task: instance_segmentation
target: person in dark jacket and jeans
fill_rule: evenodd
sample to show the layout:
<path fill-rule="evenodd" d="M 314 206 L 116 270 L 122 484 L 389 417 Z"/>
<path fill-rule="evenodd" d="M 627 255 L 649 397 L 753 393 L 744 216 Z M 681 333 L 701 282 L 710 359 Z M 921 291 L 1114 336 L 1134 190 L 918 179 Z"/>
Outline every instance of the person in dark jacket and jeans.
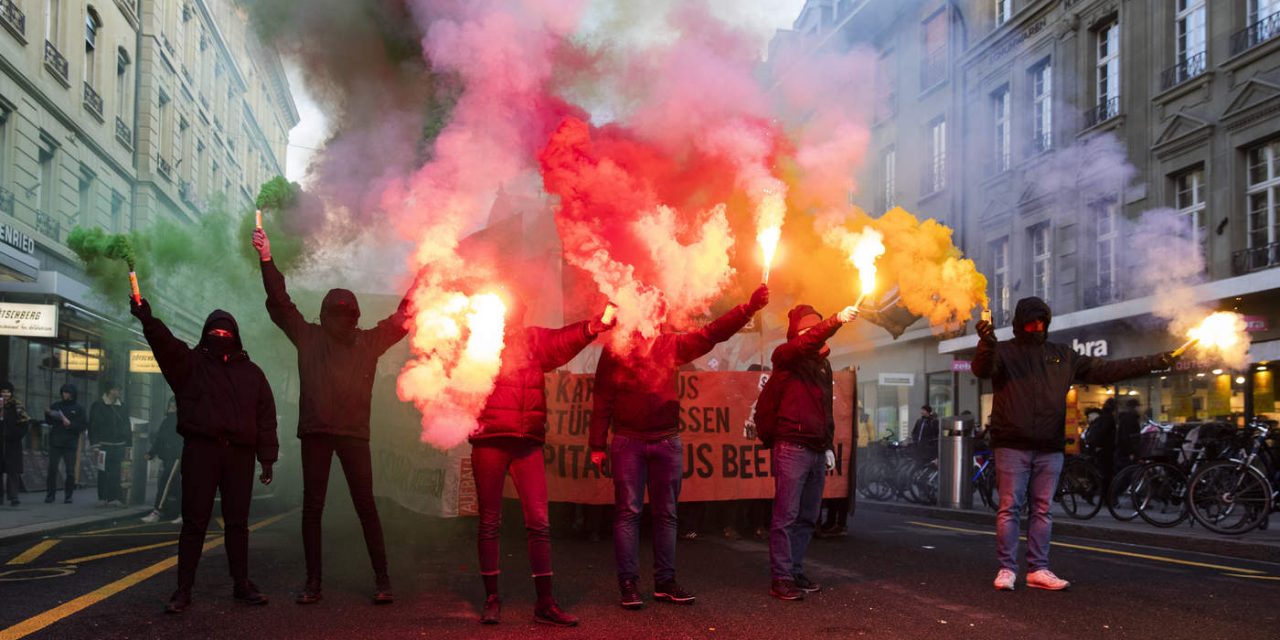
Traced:
<path fill-rule="evenodd" d="M 176 514 L 174 505 L 179 505 L 181 500 L 180 461 L 183 445 L 182 437 L 177 433 L 177 409 L 176 398 L 170 398 L 166 408 L 166 413 L 160 424 L 151 434 L 149 451 L 146 455 L 147 460 L 161 459 L 162 470 L 158 480 L 154 505 L 152 512 L 140 519 L 145 523 L 155 523 L 162 518 L 169 520 L 180 519 L 180 512 Z"/>
<path fill-rule="evenodd" d="M 75 461 L 81 434 L 88 428 L 84 408 L 77 402 L 78 390 L 73 384 L 63 384 L 60 390 L 61 400 L 52 404 L 46 415 L 46 422 L 50 425 L 49 444 L 49 461 L 46 479 L 46 503 L 51 503 L 55 501 L 59 464 L 61 463 L 65 472 L 64 489 L 64 503 L 72 504 L 75 481 Z"/>
<path fill-rule="evenodd" d="M 560 609 L 553 597 L 547 489 L 543 456 L 547 411 L 544 374 L 563 366 L 608 328 L 600 319 L 575 323 L 559 329 L 523 326 L 524 305 L 517 301 L 508 306 L 501 365 L 494 386 L 478 419 L 478 428 L 470 435 L 472 467 L 479 507 L 478 547 L 480 570 L 486 593 L 481 620 L 488 625 L 499 622 L 501 602 L 498 590 L 501 512 L 505 479 L 510 472 L 522 506 L 528 539 L 528 550 L 537 597 L 534 615 L 536 622 L 560 626 L 575 626 L 579 620 Z"/>
<path fill-rule="evenodd" d="M 243 349 L 238 324 L 228 312 L 216 310 L 209 314 L 202 330 L 200 341 L 194 349 L 173 335 L 164 323 L 153 316 L 148 301 L 130 299 L 131 311 L 141 322 L 145 337 L 168 384 L 177 397 L 177 431 L 183 438 L 182 464 L 182 528 L 179 536 L 178 585 L 165 610 L 170 613 L 181 613 L 189 607 L 196 573 L 216 495 L 220 495 L 226 549 L 235 599 L 246 604 L 263 605 L 269 601 L 248 578 L 248 523 L 256 458 L 263 468 L 259 478 L 263 485 L 272 482 L 272 467 L 278 456 L 277 420 L 273 393 L 264 374 Z"/>
<path fill-rule="evenodd" d="M 911 434 L 914 449 L 918 458 L 925 461 L 932 460 L 937 457 L 940 432 L 940 426 L 938 417 L 930 405 L 926 404 L 920 407 L 921 414 L 912 429 Z"/>
<path fill-rule="evenodd" d="M 308 322 L 288 295 L 285 278 L 272 260 L 269 238 L 262 229 L 256 229 L 252 241 L 259 254 L 269 316 L 296 348 L 300 387 L 298 436 L 301 440 L 304 491 L 302 525 L 307 581 L 295 601 L 299 604 L 313 604 L 321 600 L 322 568 L 322 519 L 332 458 L 338 456 L 362 528 L 375 579 L 374 603 L 388 604 L 394 601 L 389 578 L 383 533 L 373 494 L 372 462 L 369 442 L 372 389 L 379 357 L 407 334 L 409 299 L 407 295 L 393 314 L 366 331 L 358 328 L 360 309 L 355 295 L 347 289 L 330 289 L 322 301 L 319 324 Z"/>
<path fill-rule="evenodd" d="M 696 599 L 675 581 L 676 511 L 683 471 L 683 449 L 678 433 L 680 408 L 677 393 L 677 369 L 702 356 L 743 328 L 754 314 L 766 307 L 770 292 L 763 283 L 755 290 L 748 303 L 739 305 L 697 331 L 686 333 L 665 333 L 648 340 L 636 335 L 638 344 L 623 357 L 605 347 L 597 367 L 589 435 L 592 462 L 599 467 L 604 463 L 607 444 L 615 491 L 614 543 L 622 607 L 636 610 L 644 604 L 638 592 L 639 526 L 647 487 L 653 520 L 655 600 L 689 604 Z M 614 433 L 611 445 L 607 436 L 611 427 Z"/>
<path fill-rule="evenodd" d="M 12 507 L 20 504 L 19 495 L 23 470 L 23 440 L 29 427 L 30 419 L 22 405 L 14 396 L 14 386 L 8 381 L 0 382 L 0 473 L 5 476 L 5 493 Z"/>
<path fill-rule="evenodd" d="M 106 382 L 101 386 L 105 391 L 102 397 L 91 405 L 89 415 L 89 430 L 90 442 L 104 452 L 105 466 L 98 474 L 98 496 L 101 503 L 107 506 L 124 506 L 125 497 L 122 486 L 122 467 L 126 448 L 130 446 L 132 438 L 132 429 L 130 420 L 121 399 L 121 386 L 112 382 Z"/>
<path fill-rule="evenodd" d="M 1000 568 L 994 583 L 998 590 L 1013 590 L 1017 575 L 1018 515 L 1030 489 L 1031 513 L 1028 534 L 1028 587 L 1060 591 L 1070 585 L 1049 570 L 1048 557 L 1052 523 L 1050 512 L 1051 501 L 1062 467 L 1065 442 L 1066 396 L 1072 383 L 1109 384 L 1172 366 L 1172 354 L 1110 362 L 1079 354 L 1068 345 L 1046 341 L 1052 315 L 1047 303 L 1035 296 L 1018 301 L 1013 320 L 1014 340 L 998 344 L 992 323 L 981 320 L 975 327 L 980 338 L 971 368 L 975 376 L 992 380 L 994 393 L 990 432 L 995 457 L 999 500 L 996 547 Z"/>
<path fill-rule="evenodd" d="M 820 585 L 808 579 L 803 572 L 803 559 L 814 532 L 820 511 L 826 473 L 834 468 L 833 374 L 828 357 L 830 350 L 826 343 L 842 326 L 857 317 L 856 309 L 848 307 L 826 320 L 810 305 L 799 305 L 788 313 L 787 342 L 778 346 L 772 354 L 773 376 L 772 383 L 781 385 L 776 397 L 778 402 L 771 436 L 772 474 L 775 485 L 770 541 L 771 581 L 770 595 L 785 600 L 800 600 L 805 593 L 820 591 Z"/>

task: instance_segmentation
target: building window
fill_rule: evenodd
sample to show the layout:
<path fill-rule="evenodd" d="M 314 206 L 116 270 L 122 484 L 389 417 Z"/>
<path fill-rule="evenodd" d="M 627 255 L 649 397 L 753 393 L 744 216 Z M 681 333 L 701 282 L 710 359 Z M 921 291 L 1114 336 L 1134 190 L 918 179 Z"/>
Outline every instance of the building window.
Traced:
<path fill-rule="evenodd" d="M 1178 71 L 1174 78 L 1174 84 L 1198 76 L 1205 70 L 1206 34 L 1206 17 L 1205 0 L 1177 0 L 1176 27 Z"/>
<path fill-rule="evenodd" d="M 101 21 L 94 9 L 90 8 L 86 11 L 85 51 L 84 82 L 90 85 L 96 86 L 96 45 L 101 27 Z"/>
<path fill-rule="evenodd" d="M 1031 68 L 1030 72 L 1032 89 L 1032 144 L 1033 152 L 1037 153 L 1052 149 L 1052 116 L 1053 112 L 1052 103 L 1053 96 L 1052 69 L 1051 61 L 1046 60 Z"/>
<path fill-rule="evenodd" d="M 891 53 L 886 53 L 879 58 L 877 64 L 876 87 L 877 92 L 875 108 L 877 117 L 877 121 L 885 119 L 892 115 L 896 110 L 896 83 L 897 79 L 893 66 L 893 57 Z"/>
<path fill-rule="evenodd" d="M 940 10 L 923 23 L 922 61 L 921 76 L 921 89 L 928 89 L 940 83 L 946 79 L 947 71 L 947 10 Z"/>
<path fill-rule="evenodd" d="M 61 0 L 44 0 L 45 40 L 51 43 L 57 48 L 60 43 L 59 33 L 60 21 L 60 8 Z"/>
<path fill-rule="evenodd" d="M 56 149 L 41 145 L 39 152 L 38 159 L 40 175 L 40 181 L 38 187 L 37 201 L 40 211 L 45 214 L 51 216 L 55 215 L 56 196 L 57 190 Z"/>
<path fill-rule="evenodd" d="M 1201 167 L 1179 174 L 1175 179 L 1176 191 L 1176 208 L 1183 221 L 1186 234 L 1192 238 L 1201 251 L 1203 257 L 1207 260 L 1206 208 L 1204 197 L 1204 171 Z"/>
<path fill-rule="evenodd" d="M 992 258 L 992 303 L 993 319 L 997 326 L 1006 322 L 1011 310 L 1011 295 L 1009 287 L 1009 237 L 1002 237 L 991 244 Z"/>
<path fill-rule="evenodd" d="M 1010 168 L 1011 154 L 1011 104 L 1008 86 L 1004 86 L 992 94 L 992 103 L 994 122 L 994 173 L 1006 171 Z"/>
<path fill-rule="evenodd" d="M 1108 199 L 1095 204 L 1095 227 L 1097 242 L 1096 271 L 1096 286 L 1091 299 L 1086 301 L 1086 306 L 1090 307 L 1108 303 L 1113 301 L 1117 292 L 1116 283 L 1116 246 L 1118 237 L 1117 216 L 1119 206 L 1116 200 Z"/>
<path fill-rule="evenodd" d="M 896 205 L 896 153 L 894 147 L 890 147 L 881 154 L 881 176 L 882 180 L 881 203 L 881 211 L 887 211 Z"/>
<path fill-rule="evenodd" d="M 163 160 L 167 162 L 169 158 L 173 156 L 174 147 L 173 122 L 171 100 L 165 92 L 161 91 L 159 95 L 159 109 L 160 141 L 158 147 Z"/>
<path fill-rule="evenodd" d="M 929 124 L 930 164 L 924 178 L 924 184 L 921 192 L 925 195 L 938 192 L 946 187 L 946 123 L 945 118 L 938 118 Z"/>
<path fill-rule="evenodd" d="M 91 174 L 82 172 L 79 180 L 78 189 L 78 211 L 80 216 L 81 224 L 90 225 L 94 224 L 91 215 L 93 178 Z"/>
<path fill-rule="evenodd" d="M 1049 225 L 1046 223 L 1030 228 L 1032 294 L 1046 301 L 1050 299 L 1049 295 L 1051 284 L 1051 234 Z"/>
<path fill-rule="evenodd" d="M 1090 126 L 1118 116 L 1120 108 L 1120 33 L 1118 21 L 1114 21 L 1099 29 L 1096 33 L 1097 42 L 1096 69 L 1096 106 L 1088 119 Z"/>
<path fill-rule="evenodd" d="M 1248 154 L 1248 213 L 1247 232 L 1249 249 L 1260 249 L 1268 247 L 1280 241 L 1280 218 L 1277 214 L 1277 208 L 1280 204 L 1280 172 L 1277 167 L 1277 156 L 1280 156 L 1280 139 L 1252 148 Z M 1271 251 L 1272 257 L 1277 252 Z M 1268 263 L 1274 264 L 1269 258 Z"/>
<path fill-rule="evenodd" d="M 126 50 L 122 47 L 117 50 L 117 61 L 115 93 L 115 101 L 119 114 L 127 114 L 131 112 L 130 97 L 130 91 L 131 85 L 129 77 L 130 57 Z"/>
<path fill-rule="evenodd" d="M 124 230 L 126 226 L 124 218 L 124 199 L 120 194 L 113 191 L 111 199 L 110 221 L 112 230 L 116 232 L 120 232 Z"/>
<path fill-rule="evenodd" d="M 995 24 L 997 28 L 1008 22 L 1011 16 L 1011 8 L 1012 0 L 993 0 L 994 6 Z"/>

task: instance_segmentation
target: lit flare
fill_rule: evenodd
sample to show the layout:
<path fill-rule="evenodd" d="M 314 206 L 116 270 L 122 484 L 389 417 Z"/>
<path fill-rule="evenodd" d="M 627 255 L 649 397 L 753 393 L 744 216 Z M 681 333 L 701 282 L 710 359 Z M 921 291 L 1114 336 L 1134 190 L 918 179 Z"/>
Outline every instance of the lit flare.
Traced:
<path fill-rule="evenodd" d="M 1224 352 L 1232 349 L 1248 339 L 1245 333 L 1245 324 L 1241 315 L 1233 312 L 1215 312 L 1206 318 L 1199 324 L 1188 331 L 1189 340 L 1176 350 L 1173 355 L 1177 358 L 1188 350 L 1198 345 L 1203 349 L 1212 349 Z"/>
<path fill-rule="evenodd" d="M 781 227 L 767 227 L 759 231 L 757 235 L 757 240 L 761 247 L 763 255 L 763 273 L 762 282 L 768 284 L 771 267 L 780 238 Z"/>
<path fill-rule="evenodd" d="M 854 305 L 855 309 L 859 308 L 864 299 L 874 291 L 876 284 L 876 260 L 885 253 L 885 246 L 883 242 L 884 234 L 873 228 L 867 226 L 858 236 L 850 255 L 850 260 L 858 271 L 860 286 L 860 294 Z"/>

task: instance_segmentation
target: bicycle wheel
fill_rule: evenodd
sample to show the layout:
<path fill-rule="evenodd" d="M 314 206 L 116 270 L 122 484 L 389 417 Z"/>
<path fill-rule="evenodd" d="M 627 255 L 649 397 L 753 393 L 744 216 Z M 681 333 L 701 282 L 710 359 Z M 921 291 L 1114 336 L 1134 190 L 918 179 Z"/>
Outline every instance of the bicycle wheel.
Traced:
<path fill-rule="evenodd" d="M 1101 508 L 1104 499 L 1103 480 L 1100 472 L 1085 460 L 1078 458 L 1071 458 L 1064 467 L 1059 479 L 1056 496 L 1069 516 L 1076 519 L 1086 520 L 1095 516 Z"/>
<path fill-rule="evenodd" d="M 886 501 L 892 499 L 895 490 L 890 481 L 891 469 L 890 465 L 882 460 L 876 460 L 869 464 L 866 473 L 866 482 L 859 486 L 865 491 L 864 496 L 871 500 Z"/>
<path fill-rule="evenodd" d="M 910 493 L 914 501 L 920 504 L 933 505 L 937 504 L 938 498 L 938 469 L 932 465 L 927 465 L 918 468 L 913 475 Z"/>
<path fill-rule="evenodd" d="M 1106 505 L 1112 517 L 1118 521 L 1129 521 L 1138 517 L 1138 510 L 1133 495 L 1134 485 L 1140 478 L 1139 473 L 1143 467 L 1139 465 L 1130 465 L 1119 472 L 1113 479 L 1107 489 L 1107 496 Z"/>
<path fill-rule="evenodd" d="M 1190 483 L 1189 496 L 1190 510 L 1195 520 L 1211 531 L 1221 534 L 1236 535 L 1245 533 L 1259 526 L 1269 515 L 1272 508 L 1272 487 L 1263 474 L 1253 467 L 1234 461 L 1225 460 L 1211 463 L 1198 471 Z"/>
<path fill-rule="evenodd" d="M 1139 516 L 1153 526 L 1165 528 L 1176 526 L 1190 516 L 1187 500 L 1187 480 L 1184 472 L 1178 467 L 1170 463 L 1156 462 L 1144 466 L 1141 472 L 1133 493 Z"/>

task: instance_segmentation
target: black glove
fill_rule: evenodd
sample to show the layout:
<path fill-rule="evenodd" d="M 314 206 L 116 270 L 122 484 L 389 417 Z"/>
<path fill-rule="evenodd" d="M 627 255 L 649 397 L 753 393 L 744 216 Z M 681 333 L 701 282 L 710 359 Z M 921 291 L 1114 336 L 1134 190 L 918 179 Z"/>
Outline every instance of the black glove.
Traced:
<path fill-rule="evenodd" d="M 1169 369 L 1173 368 L 1180 356 L 1175 356 L 1173 352 L 1171 351 L 1158 356 L 1158 362 L 1161 369 Z"/>
<path fill-rule="evenodd" d="M 992 323 L 980 320 L 980 321 L 976 323 L 975 328 L 980 340 L 990 343 L 994 343 L 997 341 L 995 328 Z"/>
<path fill-rule="evenodd" d="M 139 301 L 130 296 L 129 298 L 131 313 L 141 321 L 147 321 L 153 317 L 149 302 L 144 298 Z"/>
<path fill-rule="evenodd" d="M 769 290 L 766 284 L 761 283 L 752 294 L 748 304 L 748 308 L 753 314 L 762 310 L 766 307 L 769 301 Z"/>

